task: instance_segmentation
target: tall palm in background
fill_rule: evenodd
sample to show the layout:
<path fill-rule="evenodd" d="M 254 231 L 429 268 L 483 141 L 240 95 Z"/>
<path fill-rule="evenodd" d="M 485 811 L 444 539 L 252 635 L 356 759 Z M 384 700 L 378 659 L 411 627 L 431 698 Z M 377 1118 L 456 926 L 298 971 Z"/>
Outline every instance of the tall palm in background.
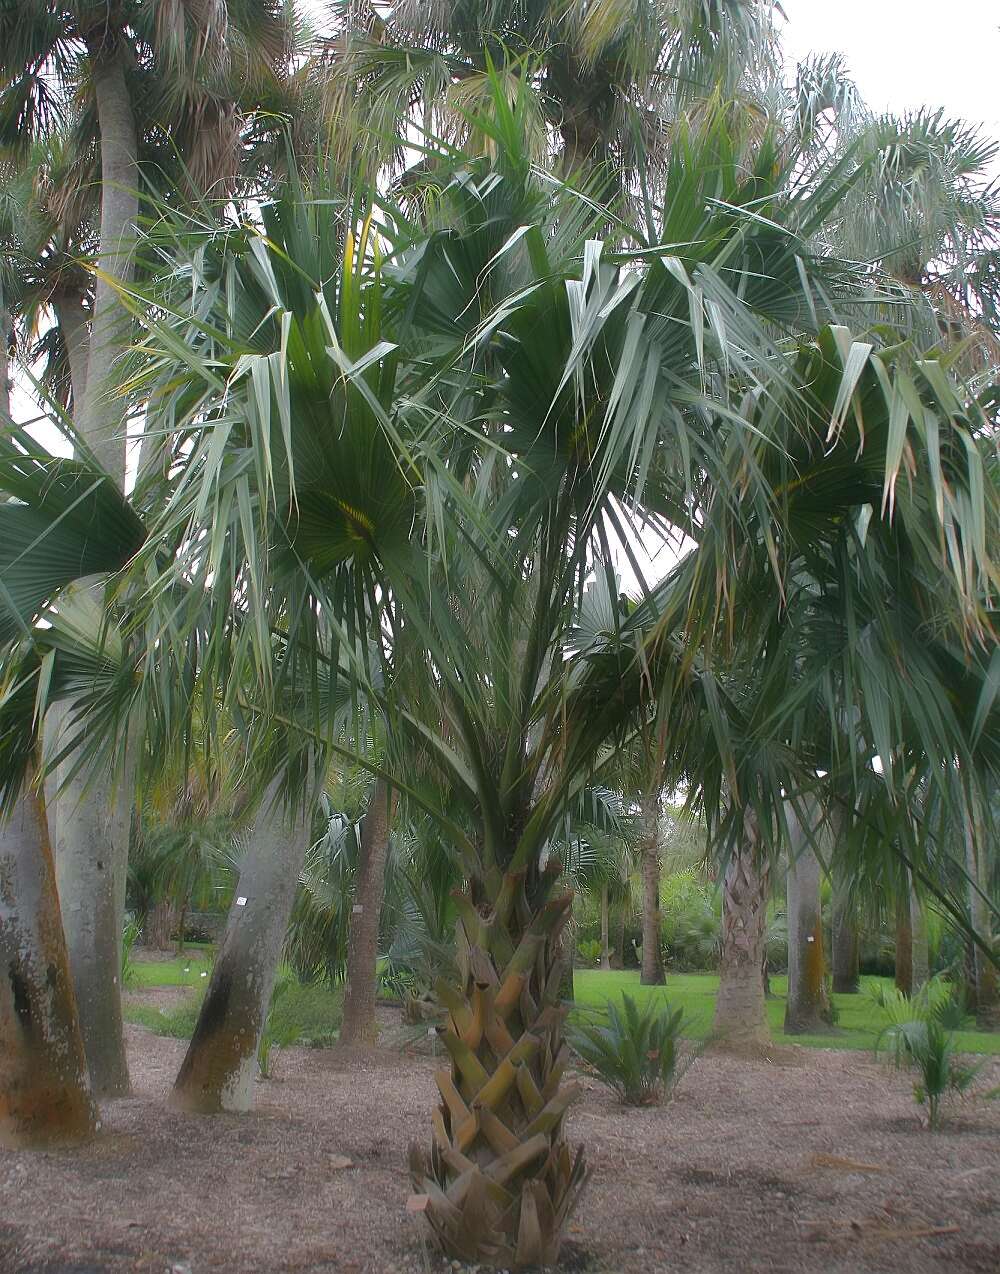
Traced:
<path fill-rule="evenodd" d="M 729 853 L 727 918 L 734 929 L 734 963 L 753 992 L 757 1032 L 766 1043 L 759 973 L 766 890 L 757 865 L 770 855 L 748 854 L 749 845 L 789 843 L 785 793 L 799 800 L 830 784 L 822 772 L 849 786 L 848 822 L 883 817 L 881 841 L 897 846 L 921 881 L 934 887 L 933 857 L 954 861 L 946 824 L 968 806 L 953 759 L 983 753 L 986 770 L 996 773 L 995 728 L 988 682 L 994 568 L 988 555 L 959 569 L 952 555 L 959 545 L 923 524 L 984 481 L 991 444 L 987 417 L 948 390 L 938 362 L 917 362 L 909 374 L 898 350 L 881 353 L 831 333 L 815 351 L 802 350 L 797 381 L 810 386 L 805 417 L 789 411 L 774 488 L 788 519 L 783 554 L 788 573 L 776 576 L 767 531 L 732 539 L 725 504 L 707 512 L 693 571 L 703 553 L 707 564 L 735 553 L 741 582 L 758 601 L 743 617 L 743 636 L 761 622 L 751 642 L 752 664 L 743 664 L 728 628 L 719 637 L 730 651 L 708 744 L 696 748 L 687 776 L 708 800 L 707 810 Z M 737 764 L 730 769 L 707 763 L 718 732 L 733 740 Z M 987 481 L 984 521 L 964 544 L 990 544 L 987 528 L 998 493 Z M 915 412 L 912 438 L 900 424 L 893 404 L 906 395 Z M 923 783 L 935 789 L 933 819 L 920 831 L 928 807 L 918 796 Z M 841 416 L 849 396 L 842 377 L 850 365 L 850 394 L 864 421 Z M 938 463 L 959 465 L 947 479 L 930 477 Z M 745 1013 L 736 1011 L 720 1028 L 744 1029 Z M 966 695 L 956 697 L 950 680 L 962 668 Z M 726 1012 L 726 947 L 718 1014 Z M 981 732 L 963 701 L 979 705 Z M 842 724 L 857 715 L 858 727 L 845 735 Z M 870 768 L 876 755 L 885 768 L 881 776 Z M 962 907 L 948 899 L 952 914 L 961 920 Z M 937 451 L 942 435 L 957 442 Z M 756 792 L 765 798 L 762 820 Z"/>
<path fill-rule="evenodd" d="M 837 217 L 824 228 L 824 235 L 837 252 L 883 270 L 900 289 L 891 321 L 911 329 L 924 346 L 963 349 L 963 370 L 976 381 L 986 384 L 1000 363 L 1000 189 L 992 174 L 1000 148 L 980 127 L 946 116 L 942 110 L 925 109 L 900 116 L 872 112 L 861 98 L 841 57 L 811 57 L 800 66 L 789 96 L 790 126 L 814 161 L 824 162 L 837 153 L 860 165 L 859 178 Z"/>
<path fill-rule="evenodd" d="M 679 118 L 716 96 L 737 111 L 754 111 L 763 121 L 765 100 L 778 69 L 770 0 L 578 0 L 572 3 L 446 0 L 428 4 L 404 0 L 388 11 L 365 0 L 349 0 L 337 7 L 338 20 L 323 59 L 330 73 L 326 86 L 329 125 L 357 157 L 361 148 L 371 172 L 387 162 L 399 172 L 407 163 L 407 144 L 422 146 L 422 137 L 446 137 L 469 153 L 492 152 L 496 141 L 475 125 L 499 78 L 508 96 L 524 102 L 525 143 L 533 159 L 556 163 L 565 172 L 596 176 L 603 184 L 634 195 L 639 172 L 654 191 L 659 189 L 673 129 Z"/>

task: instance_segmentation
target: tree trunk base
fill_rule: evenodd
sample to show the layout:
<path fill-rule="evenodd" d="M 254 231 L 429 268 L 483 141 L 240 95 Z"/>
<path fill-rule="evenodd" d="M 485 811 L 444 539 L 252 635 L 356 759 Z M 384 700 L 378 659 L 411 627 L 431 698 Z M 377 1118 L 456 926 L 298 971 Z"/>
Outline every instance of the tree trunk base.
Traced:
<path fill-rule="evenodd" d="M 502 926 L 486 927 L 468 892 L 454 894 L 460 915 L 460 984 L 441 979 L 437 990 L 450 1015 L 439 1037 L 452 1063 L 434 1074 L 441 1100 L 433 1115 L 433 1139 L 429 1154 L 416 1145 L 410 1148 L 410 1171 L 415 1195 L 410 1208 L 423 1212 L 440 1246 L 450 1259 L 519 1270 L 556 1263 L 565 1226 L 587 1177 L 582 1148 L 572 1153 L 562 1133 L 566 1112 L 578 1094 L 578 1086 L 561 1082 L 570 1055 L 561 1033 L 567 1009 L 558 996 L 562 971 L 560 936 L 572 906 L 572 894 L 546 899 L 555 880 L 551 871 L 538 882 L 542 902 L 532 911 L 522 876 L 506 876 L 501 891 L 510 905 Z"/>
<path fill-rule="evenodd" d="M 801 1049 L 794 1046 L 776 1043 L 773 1039 L 751 1036 L 713 1035 L 706 1040 L 704 1050 L 708 1056 L 729 1057 L 740 1060 L 765 1063 L 771 1065 L 801 1065 Z"/>
<path fill-rule="evenodd" d="M 251 1056 L 243 1058 L 237 1068 L 227 1065 L 225 1069 L 226 1083 L 219 1083 L 215 1075 L 200 1077 L 191 1071 L 181 1073 L 168 1098 L 169 1105 L 176 1110 L 191 1114 L 210 1115 L 229 1113 L 246 1113 L 251 1110 L 253 1102 L 253 1087 L 257 1069 L 256 1051 Z"/>
<path fill-rule="evenodd" d="M 975 1018 L 977 1029 L 985 1031 L 1000 1031 L 1000 1004 L 993 1004 L 977 1009 Z"/>
<path fill-rule="evenodd" d="M 832 1034 L 834 1029 L 832 1024 L 827 1017 L 822 1014 L 811 1014 L 807 1015 L 800 1015 L 786 1016 L 783 1027 L 784 1033 L 791 1035 L 818 1034 Z"/>
<path fill-rule="evenodd" d="M 80 1145 L 92 1140 L 101 1126 L 89 1094 L 69 1087 L 58 1086 L 43 1090 L 33 1089 L 31 1093 L 22 1095 L 6 1093 L 0 1098 L 0 1148 L 11 1151 L 56 1149 Z"/>

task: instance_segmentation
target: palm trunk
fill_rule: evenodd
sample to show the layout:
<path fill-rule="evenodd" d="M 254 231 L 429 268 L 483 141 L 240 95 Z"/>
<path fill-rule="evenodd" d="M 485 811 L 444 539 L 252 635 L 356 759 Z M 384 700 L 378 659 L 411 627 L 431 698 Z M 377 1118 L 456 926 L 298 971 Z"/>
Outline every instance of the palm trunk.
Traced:
<path fill-rule="evenodd" d="M 132 275 L 138 201 L 137 133 L 134 113 L 125 77 L 122 45 L 107 53 L 103 48 L 92 49 L 90 58 L 101 145 L 101 218 L 99 260 L 84 398 L 74 423 L 102 466 L 122 488 L 125 476 L 125 441 L 122 414 L 118 399 L 110 392 L 114 389 L 113 367 L 119 352 L 127 344 L 126 315 L 114 286 L 128 284 Z"/>
<path fill-rule="evenodd" d="M 185 931 L 188 903 L 186 897 L 179 907 L 179 911 L 176 940 L 175 945 L 175 954 L 179 957 L 183 955 L 185 951 Z"/>
<path fill-rule="evenodd" d="M 52 834 L 58 883 L 66 927 L 66 938 L 93 1087 L 98 1096 L 122 1095 L 129 1091 L 121 1010 L 120 968 L 129 826 L 133 787 L 135 747 L 128 747 L 124 777 L 117 789 L 109 777 L 90 768 L 68 782 L 57 781 L 58 791 L 51 802 Z M 122 50 L 89 49 L 101 142 L 101 221 L 98 277 L 85 378 L 76 365 L 73 389 L 84 378 L 82 399 L 75 405 L 75 426 L 101 465 L 122 489 L 125 477 L 125 440 L 121 408 L 112 391 L 112 366 L 125 338 L 123 311 L 112 282 L 126 283 L 131 278 L 138 186 L 136 125 L 124 73 Z M 45 726 L 58 738 L 75 705 L 67 703 Z"/>
<path fill-rule="evenodd" d="M 627 901 L 623 898 L 618 905 L 617 926 L 617 942 L 610 952 L 610 958 L 611 968 L 615 970 L 621 970 L 625 968 L 624 957 L 625 935 L 627 920 Z"/>
<path fill-rule="evenodd" d="M 910 901 L 911 936 L 911 955 L 912 985 L 913 991 L 917 992 L 929 980 L 929 946 L 925 912 L 911 880 Z"/>
<path fill-rule="evenodd" d="M 609 909 L 609 890 L 607 884 L 601 886 L 600 910 L 601 932 L 601 969 L 607 971 L 611 971 L 610 950 Z"/>
<path fill-rule="evenodd" d="M 53 306 L 66 348 L 69 362 L 73 409 L 77 413 L 81 413 L 85 397 L 90 347 L 89 316 L 79 295 L 64 292 L 56 295 Z"/>
<path fill-rule="evenodd" d="M 835 857 L 833 869 L 832 930 L 832 972 L 834 993 L 855 994 L 860 990 L 859 943 L 855 904 L 853 899 L 850 879 Z"/>
<path fill-rule="evenodd" d="M 85 1057 L 69 969 L 43 805 L 33 789 L 31 773 L 11 814 L 0 826 L 0 1092 L 0 1146 L 12 1149 L 55 1145 L 89 1139 L 97 1129 L 97 1113 L 89 1085 Z"/>
<path fill-rule="evenodd" d="M 991 912 L 985 896 L 987 885 L 987 867 L 985 849 L 981 835 L 981 827 L 976 827 L 970 817 L 966 816 L 964 829 L 966 853 L 966 868 L 970 885 L 970 911 L 972 926 L 976 933 L 989 943 L 993 944 L 993 924 Z M 1000 1028 L 1000 975 L 995 965 L 977 943 L 973 954 L 976 1022 L 983 1029 L 990 1030 Z"/>
<path fill-rule="evenodd" d="M 11 319 L 9 311 L 4 307 L 0 305 L 0 425 L 9 426 L 12 422 L 11 408 L 12 388 L 10 377 L 9 343 L 11 336 Z"/>
<path fill-rule="evenodd" d="M 253 827 L 225 933 L 194 1032 L 174 1086 L 172 1102 L 180 1108 L 207 1114 L 228 1110 L 243 1111 L 250 1109 L 259 1040 L 267 1017 L 272 989 L 310 834 L 309 810 L 292 814 L 282 800 L 277 779 L 267 789 Z"/>
<path fill-rule="evenodd" d="M 826 965 L 824 955 L 820 894 L 822 871 L 817 855 L 808 843 L 806 829 L 802 828 L 795 814 L 790 812 L 788 816 L 792 831 L 787 878 L 788 956 L 788 989 L 784 1027 L 785 1033 L 796 1034 L 823 1031 L 830 1023 L 830 1007 L 825 988 Z"/>
<path fill-rule="evenodd" d="M 642 952 L 641 985 L 663 985 L 665 978 L 661 948 L 660 875 L 661 868 L 660 861 L 659 829 L 661 800 L 659 790 L 647 797 L 643 812 L 644 822 L 642 852 L 643 898 L 642 933 Z"/>
<path fill-rule="evenodd" d="M 909 997 L 913 991 L 913 963 L 912 926 L 908 876 L 904 891 L 896 901 L 895 958 L 895 984 L 898 990 Z"/>
<path fill-rule="evenodd" d="M 115 775 L 92 766 L 67 779 L 68 762 L 61 765 L 52 785 L 59 786 L 49 823 L 66 943 L 93 1092 L 99 1098 L 125 1096 L 130 1090 L 121 1006 L 121 953 L 133 785 L 134 747 L 127 748 L 125 771 L 116 783 Z M 61 746 L 73 706 L 59 704 L 50 710 L 48 723 Z"/>
<path fill-rule="evenodd" d="M 723 881 L 722 933 L 719 990 L 715 1008 L 714 1033 L 718 1040 L 732 1047 L 754 1051 L 769 1048 L 771 1040 L 766 1011 L 762 971 L 766 949 L 769 870 L 766 860 L 760 855 L 752 827 L 748 827 L 747 838 L 731 855 Z"/>
<path fill-rule="evenodd" d="M 346 977 L 342 1023 L 339 1038 L 342 1045 L 371 1046 L 377 1041 L 375 1002 L 379 927 L 384 888 L 385 869 L 389 846 L 390 808 L 389 787 L 380 777 L 375 784 L 370 806 L 362 822 L 359 864 L 347 942 Z"/>
<path fill-rule="evenodd" d="M 168 899 L 162 899 L 155 904 L 148 914 L 143 929 L 143 945 L 155 950 L 168 951 L 171 944 L 171 934 L 177 921 L 177 913 L 174 904 Z"/>
<path fill-rule="evenodd" d="M 442 1037 L 452 1063 L 435 1074 L 442 1100 L 433 1117 L 434 1138 L 429 1157 L 416 1146 L 410 1152 L 411 1173 L 419 1202 L 447 1256 L 461 1260 L 519 1269 L 556 1262 L 565 1222 L 586 1178 L 581 1150 L 573 1157 L 563 1135 L 564 1116 L 578 1090 L 560 1083 L 568 1058 L 561 1031 L 566 1009 L 558 1003 L 560 982 L 559 937 L 572 908 L 572 894 L 553 895 L 559 868 L 551 872 L 507 875 L 493 897 L 479 881 L 458 897 L 460 986 L 441 981 L 437 993 L 450 1012 Z"/>

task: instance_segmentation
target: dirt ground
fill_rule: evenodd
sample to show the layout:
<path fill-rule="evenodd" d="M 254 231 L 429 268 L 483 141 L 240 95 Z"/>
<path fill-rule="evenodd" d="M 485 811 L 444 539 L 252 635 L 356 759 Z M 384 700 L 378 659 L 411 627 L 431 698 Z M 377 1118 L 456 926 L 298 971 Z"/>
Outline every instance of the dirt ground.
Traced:
<path fill-rule="evenodd" d="M 690 1068 L 673 1103 L 660 1109 L 624 1110 L 598 1085 L 589 1083 L 570 1120 L 570 1139 L 586 1142 L 593 1175 L 565 1244 L 562 1269 L 609 1274 L 734 1271 L 917 1272 L 1000 1271 L 1000 1102 L 972 1101 L 955 1107 L 944 1131 L 932 1135 L 919 1126 L 906 1076 L 886 1072 L 864 1054 L 800 1049 L 770 1063 L 704 1055 Z M 162 1274 L 285 1274 L 418 1274 L 450 1268 L 424 1243 L 421 1219 L 407 1214 L 406 1146 L 428 1138 L 435 1060 L 386 1049 L 364 1062 L 330 1050 L 290 1049 L 278 1059 L 275 1079 L 260 1084 L 256 1109 L 250 1115 L 203 1118 L 172 1112 L 164 1101 L 183 1054 L 184 1043 L 128 1028 L 135 1097 L 106 1105 L 100 1139 L 87 1148 L 44 1155 L 0 1152 L 0 1272 L 86 1274 L 131 1270 Z M 981 1075 L 980 1088 L 1000 1084 L 1000 1058 Z"/>

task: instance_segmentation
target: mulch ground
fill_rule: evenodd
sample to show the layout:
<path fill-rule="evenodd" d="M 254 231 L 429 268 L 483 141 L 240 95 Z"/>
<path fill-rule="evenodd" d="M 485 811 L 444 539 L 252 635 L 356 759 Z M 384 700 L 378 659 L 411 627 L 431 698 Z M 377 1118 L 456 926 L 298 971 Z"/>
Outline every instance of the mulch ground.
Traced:
<path fill-rule="evenodd" d="M 666 1271 L 925 1272 L 1000 1271 L 1000 1101 L 966 1101 L 953 1107 L 943 1132 L 930 1133 L 920 1127 L 907 1076 L 888 1072 L 863 1054 L 784 1048 L 772 1063 L 706 1055 L 694 1062 L 672 1103 L 660 1109 L 626 1110 L 590 1081 L 570 1120 L 570 1139 L 585 1141 L 594 1174 L 566 1239 L 562 1269 L 620 1274 Z M 435 1061 L 385 1048 L 365 1059 L 328 1050 L 290 1049 L 278 1059 L 275 1079 L 260 1084 L 253 1114 L 204 1118 L 176 1113 L 164 1101 L 186 1046 L 131 1026 L 128 1035 L 135 1096 L 105 1105 L 100 1138 L 88 1148 L 42 1154 L 0 1152 L 0 1271 L 39 1274 L 98 1274 L 129 1270 L 163 1274 L 325 1272 L 350 1274 L 417 1274 L 449 1268 L 424 1241 L 421 1218 L 407 1214 L 406 1146 L 428 1138 Z M 1000 1084 L 1000 1061 L 994 1060 L 979 1079 L 983 1089 Z"/>

